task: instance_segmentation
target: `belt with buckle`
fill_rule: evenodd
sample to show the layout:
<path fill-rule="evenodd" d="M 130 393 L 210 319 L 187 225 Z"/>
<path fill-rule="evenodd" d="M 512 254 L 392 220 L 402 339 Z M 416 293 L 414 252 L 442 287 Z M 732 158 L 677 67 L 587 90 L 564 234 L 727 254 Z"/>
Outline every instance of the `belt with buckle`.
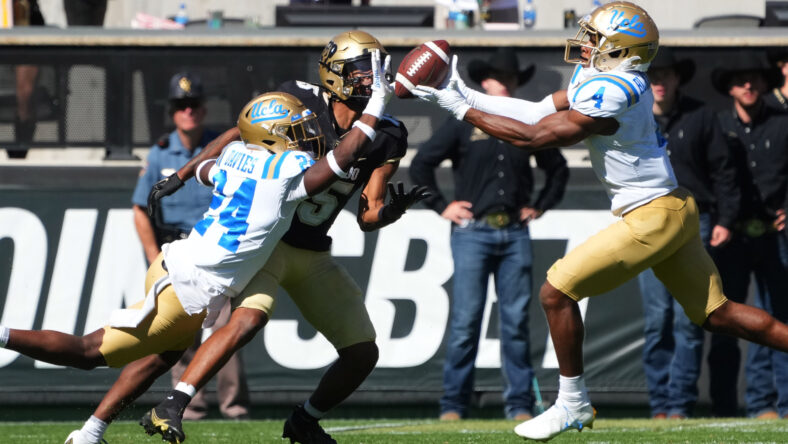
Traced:
<path fill-rule="evenodd" d="M 494 213 L 489 213 L 484 216 L 484 220 L 487 225 L 491 227 L 496 229 L 500 229 L 505 227 L 509 225 L 512 221 L 510 214 L 505 212 L 496 212 Z"/>

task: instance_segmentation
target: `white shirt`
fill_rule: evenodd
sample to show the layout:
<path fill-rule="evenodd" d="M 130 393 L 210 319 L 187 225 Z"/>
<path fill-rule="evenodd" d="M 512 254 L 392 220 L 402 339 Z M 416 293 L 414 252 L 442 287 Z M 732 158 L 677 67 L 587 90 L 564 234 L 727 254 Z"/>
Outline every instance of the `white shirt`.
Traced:
<path fill-rule="evenodd" d="M 590 117 L 610 117 L 619 121 L 619 128 L 612 136 L 592 135 L 585 139 L 590 155 L 593 170 L 605 187 L 611 202 L 611 209 L 614 215 L 619 216 L 658 197 L 668 194 L 678 186 L 666 150 L 666 142 L 660 133 L 652 112 L 653 96 L 645 74 L 637 71 L 623 71 L 615 70 L 604 72 L 595 69 L 578 66 L 573 75 L 567 91 L 570 108 Z"/>
<path fill-rule="evenodd" d="M 226 298 L 238 295 L 268 259 L 276 244 L 288 229 L 297 206 L 308 195 L 304 186 L 304 171 L 315 162 L 306 152 L 290 151 L 280 154 L 273 154 L 267 150 L 250 148 L 241 142 L 232 142 L 224 151 L 210 170 L 209 175 L 214 188 L 212 201 L 202 220 L 195 225 L 188 238 L 164 245 L 162 249 L 174 289 L 185 311 L 190 314 L 198 313 L 207 307 L 210 312 L 203 326 L 210 326 Z"/>

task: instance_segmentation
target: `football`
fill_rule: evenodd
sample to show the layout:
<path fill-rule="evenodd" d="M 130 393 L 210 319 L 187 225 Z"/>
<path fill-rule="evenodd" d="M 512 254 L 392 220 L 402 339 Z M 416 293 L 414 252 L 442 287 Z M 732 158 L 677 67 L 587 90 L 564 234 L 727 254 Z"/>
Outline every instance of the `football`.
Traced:
<path fill-rule="evenodd" d="M 434 87 L 440 85 L 444 80 L 449 71 L 450 55 L 450 46 L 446 40 L 434 40 L 422 44 L 410 51 L 399 65 L 395 78 L 396 82 L 395 93 L 399 98 L 412 98 L 411 89 L 418 85 L 422 85 Z"/>

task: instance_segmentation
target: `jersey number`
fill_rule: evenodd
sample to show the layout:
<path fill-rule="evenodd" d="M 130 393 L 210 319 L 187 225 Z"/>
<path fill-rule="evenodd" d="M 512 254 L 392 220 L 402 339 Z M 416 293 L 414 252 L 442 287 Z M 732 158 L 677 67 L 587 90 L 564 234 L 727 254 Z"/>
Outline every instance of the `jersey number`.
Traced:
<path fill-rule="evenodd" d="M 338 181 L 333 183 L 330 188 L 302 202 L 297 209 L 297 214 L 300 221 L 311 226 L 319 226 L 331 217 L 339 203 L 338 196 L 345 196 L 351 193 L 354 187 L 353 183 Z"/>
<path fill-rule="evenodd" d="M 594 106 L 599 109 L 601 108 L 601 104 L 603 100 L 604 90 L 605 92 L 605 87 L 602 87 L 590 98 L 595 101 L 595 102 Z"/>
<path fill-rule="evenodd" d="M 194 227 L 197 232 L 204 236 L 206 230 L 215 222 L 225 228 L 225 232 L 220 238 L 218 244 L 230 252 L 235 253 L 240 244 L 239 237 L 247 232 L 249 225 L 247 221 L 249 214 L 257 182 L 253 179 L 248 178 L 243 180 L 238 188 L 231 197 L 219 198 L 215 195 L 210 206 L 210 210 L 221 209 L 218 214 L 218 220 L 212 216 L 206 217 Z M 227 182 L 227 172 L 221 169 L 214 178 L 216 191 L 223 195 L 225 186 Z"/>

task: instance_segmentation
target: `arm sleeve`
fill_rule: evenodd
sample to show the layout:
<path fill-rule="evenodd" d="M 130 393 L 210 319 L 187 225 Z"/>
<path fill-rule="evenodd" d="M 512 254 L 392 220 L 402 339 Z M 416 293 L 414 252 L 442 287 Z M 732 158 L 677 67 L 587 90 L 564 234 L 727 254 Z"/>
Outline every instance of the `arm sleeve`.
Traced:
<path fill-rule="evenodd" d="M 569 169 L 565 158 L 557 148 L 537 151 L 534 155 L 538 167 L 544 171 L 545 175 L 545 182 L 533 207 L 544 212 L 556 206 L 561 200 L 564 194 L 569 176 Z"/>
<path fill-rule="evenodd" d="M 414 184 L 427 187 L 432 196 L 423 200 L 424 205 L 440 214 L 444 211 L 448 204 L 447 200 L 440 191 L 436 181 L 435 170 L 443 160 L 451 157 L 456 150 L 459 140 L 458 133 L 461 127 L 454 118 L 450 118 L 433 134 L 431 138 L 420 147 L 416 155 L 410 164 L 409 173 Z"/>
<path fill-rule="evenodd" d="M 470 97 L 469 105 L 474 108 L 487 113 L 506 117 L 514 119 L 526 124 L 533 125 L 543 118 L 556 112 L 556 109 L 552 98 L 552 94 L 547 96 L 539 102 L 535 102 L 509 97 L 493 96 L 477 92 Z"/>
<path fill-rule="evenodd" d="M 738 216 L 741 196 L 736 167 L 734 163 L 731 148 L 723 136 L 722 130 L 715 115 L 710 110 L 704 117 L 704 139 L 706 143 L 706 153 L 709 169 L 709 175 L 717 202 L 718 224 L 730 229 L 732 228 Z"/>
<path fill-rule="evenodd" d="M 147 207 L 147 197 L 153 186 L 159 179 L 159 175 L 161 169 L 155 153 L 158 148 L 154 146 L 151 150 L 145 162 L 146 164 L 136 184 L 132 197 L 132 204 L 137 205 L 144 208 Z"/>

